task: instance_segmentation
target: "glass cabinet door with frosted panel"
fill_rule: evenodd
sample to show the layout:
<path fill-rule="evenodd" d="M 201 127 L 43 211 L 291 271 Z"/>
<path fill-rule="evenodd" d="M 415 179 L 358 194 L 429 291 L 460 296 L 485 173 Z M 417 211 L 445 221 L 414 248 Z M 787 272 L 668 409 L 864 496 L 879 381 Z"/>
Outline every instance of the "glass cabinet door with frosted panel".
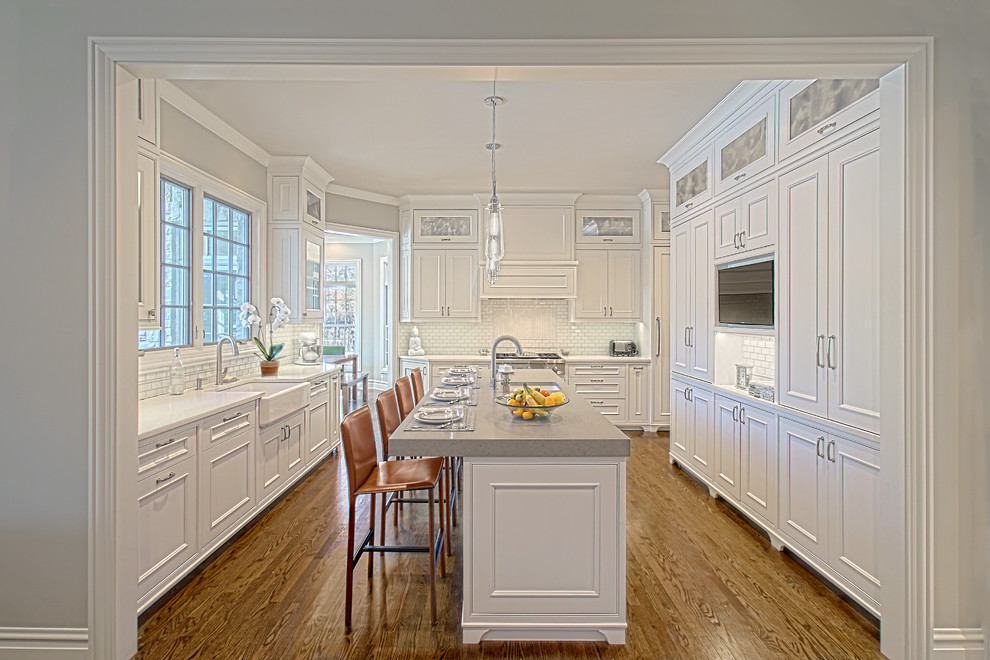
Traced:
<path fill-rule="evenodd" d="M 303 318 L 322 320 L 321 289 L 321 272 L 323 257 L 323 242 L 306 238 L 305 243 L 304 309 Z"/>
<path fill-rule="evenodd" d="M 479 214 L 476 209 L 459 210 L 413 211 L 413 243 L 459 243 L 479 243 Z"/>
<path fill-rule="evenodd" d="M 576 242 L 586 244 L 639 243 L 641 231 L 641 215 L 639 210 L 622 210 L 602 211 L 578 210 L 576 214 L 577 223 Z"/>

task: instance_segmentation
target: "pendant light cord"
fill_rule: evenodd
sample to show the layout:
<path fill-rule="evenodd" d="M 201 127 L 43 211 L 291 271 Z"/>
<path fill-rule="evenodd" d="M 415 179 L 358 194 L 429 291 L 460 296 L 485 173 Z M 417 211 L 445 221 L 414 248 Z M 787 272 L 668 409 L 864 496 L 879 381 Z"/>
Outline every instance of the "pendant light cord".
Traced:
<path fill-rule="evenodd" d="M 495 92 L 496 84 L 493 79 L 492 110 L 492 140 L 491 144 L 492 164 L 492 201 L 497 200 L 496 189 L 496 162 L 495 153 L 498 147 L 496 140 L 496 108 L 498 99 Z"/>

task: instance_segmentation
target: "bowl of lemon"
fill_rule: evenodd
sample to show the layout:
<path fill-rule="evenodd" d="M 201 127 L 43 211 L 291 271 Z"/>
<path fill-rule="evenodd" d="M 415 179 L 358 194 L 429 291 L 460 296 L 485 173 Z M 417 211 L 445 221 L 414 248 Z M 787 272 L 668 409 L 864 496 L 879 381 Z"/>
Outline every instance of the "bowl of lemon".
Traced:
<path fill-rule="evenodd" d="M 542 420 L 547 420 L 555 410 L 567 404 L 570 400 L 559 390 L 551 390 L 528 386 L 524 383 L 521 387 L 517 387 L 511 394 L 496 396 L 495 402 L 507 408 L 514 417 L 527 421 Z"/>

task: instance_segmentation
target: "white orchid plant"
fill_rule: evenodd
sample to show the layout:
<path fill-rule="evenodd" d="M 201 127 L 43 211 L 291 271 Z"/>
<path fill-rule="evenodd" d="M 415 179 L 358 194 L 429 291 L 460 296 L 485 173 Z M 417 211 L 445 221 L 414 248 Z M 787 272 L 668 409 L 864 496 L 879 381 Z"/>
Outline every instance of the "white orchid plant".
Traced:
<path fill-rule="evenodd" d="M 284 343 L 274 344 L 274 332 L 287 324 L 291 311 L 282 298 L 274 297 L 270 300 L 271 305 L 268 315 L 268 323 L 264 325 L 256 307 L 248 301 L 241 305 L 239 317 L 242 327 L 249 328 L 255 325 L 259 326 L 258 335 L 253 337 L 254 341 L 261 353 L 261 357 L 268 362 L 274 361 L 276 357 L 284 347 Z M 269 330 L 267 343 L 264 337 L 264 330 L 267 326 Z"/>

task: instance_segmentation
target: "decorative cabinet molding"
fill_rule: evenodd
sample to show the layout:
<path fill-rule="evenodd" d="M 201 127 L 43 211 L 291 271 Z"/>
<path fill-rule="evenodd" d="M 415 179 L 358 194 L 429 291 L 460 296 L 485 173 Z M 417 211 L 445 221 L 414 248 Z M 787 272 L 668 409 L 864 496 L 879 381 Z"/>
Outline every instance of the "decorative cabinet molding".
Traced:
<path fill-rule="evenodd" d="M 417 244 L 469 244 L 476 245 L 480 244 L 479 210 L 475 209 L 465 209 L 459 210 L 450 209 L 446 210 L 413 210 L 412 243 Z"/>
<path fill-rule="evenodd" d="M 138 197 L 137 221 L 138 237 L 138 314 L 139 328 L 143 330 L 160 328 L 159 310 L 160 304 L 160 266 L 159 197 L 159 175 L 157 158 L 139 149 L 137 157 Z"/>
<path fill-rule="evenodd" d="M 719 195 L 752 179 L 775 164 L 775 98 L 771 96 L 757 107 L 728 128 L 714 141 L 715 169 L 715 194 Z"/>
<path fill-rule="evenodd" d="M 791 81 L 779 91 L 779 158 L 784 160 L 838 133 L 860 120 L 866 118 L 879 111 L 879 79 L 823 79 Z"/>
<path fill-rule="evenodd" d="M 158 146 L 159 129 L 158 112 L 158 88 L 156 79 L 138 79 L 137 118 L 137 136 L 152 146 Z"/>
<path fill-rule="evenodd" d="M 715 263 L 731 261 L 741 257 L 751 257 L 761 254 L 772 254 L 776 239 L 777 221 L 777 180 L 773 179 L 729 201 L 715 207 Z"/>
<path fill-rule="evenodd" d="M 639 210 L 577 210 L 576 215 L 577 226 L 575 240 L 577 244 L 601 245 L 606 246 L 614 244 L 630 244 L 639 245 L 641 241 L 641 214 Z"/>

